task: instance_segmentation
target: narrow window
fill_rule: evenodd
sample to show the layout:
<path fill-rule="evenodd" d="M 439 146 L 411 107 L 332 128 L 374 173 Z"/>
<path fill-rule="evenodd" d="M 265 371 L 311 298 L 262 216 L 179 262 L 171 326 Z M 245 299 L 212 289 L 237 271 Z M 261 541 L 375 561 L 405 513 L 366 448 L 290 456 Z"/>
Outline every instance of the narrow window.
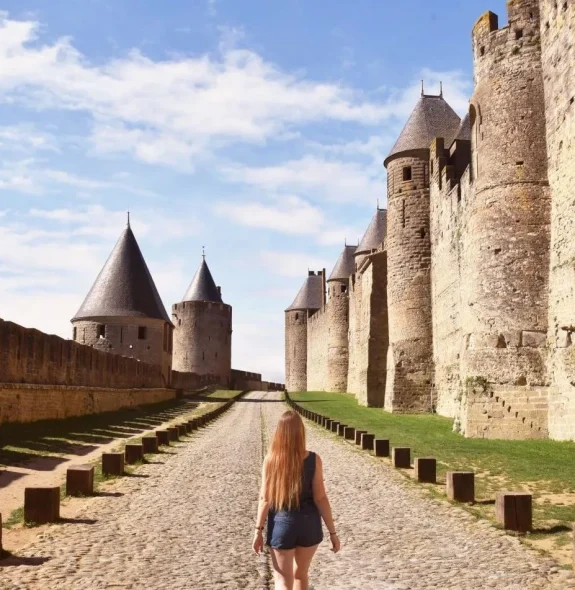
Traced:
<path fill-rule="evenodd" d="M 98 337 L 103 338 L 105 337 L 105 325 L 98 325 L 97 332 Z"/>
<path fill-rule="evenodd" d="M 77 329 L 75 326 L 73 329 L 73 340 L 76 341 L 77 335 Z"/>
<path fill-rule="evenodd" d="M 480 55 L 483 56 L 485 55 L 485 47 L 481 46 L 480 49 Z"/>
<path fill-rule="evenodd" d="M 138 329 L 138 339 L 141 340 L 146 340 L 147 336 L 147 328 L 143 326 L 139 326 Z"/>
<path fill-rule="evenodd" d="M 403 167 L 403 181 L 411 181 L 412 179 L 412 170 L 411 166 L 405 166 L 407 167 Z"/>
<path fill-rule="evenodd" d="M 420 228 L 419 232 L 420 236 L 421 239 L 425 238 L 426 232 L 424 228 Z"/>
<path fill-rule="evenodd" d="M 83 343 L 85 344 L 86 338 L 86 329 L 84 328 L 83 327 L 82 342 Z"/>
<path fill-rule="evenodd" d="M 431 176 L 432 175 L 434 174 L 434 162 L 433 159 L 430 163 Z"/>
<path fill-rule="evenodd" d="M 341 293 L 346 293 L 347 291 L 347 287 L 346 285 L 342 285 L 341 288 Z"/>
<path fill-rule="evenodd" d="M 123 328 L 120 328 L 120 342 L 122 345 L 123 341 Z"/>
<path fill-rule="evenodd" d="M 295 318 L 296 322 L 299 318 L 299 313 L 296 313 Z"/>
<path fill-rule="evenodd" d="M 523 29 L 516 29 L 515 32 L 515 39 L 518 40 L 522 38 L 523 36 Z"/>
<path fill-rule="evenodd" d="M 402 202 L 402 227 L 405 228 L 406 218 L 405 212 L 406 214 L 405 198 Z"/>

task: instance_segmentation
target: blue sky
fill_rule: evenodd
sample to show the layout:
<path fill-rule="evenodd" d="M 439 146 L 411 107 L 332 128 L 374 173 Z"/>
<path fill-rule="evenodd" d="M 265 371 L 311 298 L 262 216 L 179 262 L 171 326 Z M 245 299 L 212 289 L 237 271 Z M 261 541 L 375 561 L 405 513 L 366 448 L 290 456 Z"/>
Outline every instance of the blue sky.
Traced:
<path fill-rule="evenodd" d="M 308 270 L 333 266 L 346 238 L 351 244 L 361 236 L 379 200 L 385 204 L 385 172 L 381 164 L 417 99 L 422 77 L 430 94 L 436 92 L 442 79 L 447 100 L 462 114 L 472 91 L 470 32 L 475 19 L 488 8 L 506 22 L 503 0 L 382 1 L 270 0 L 15 0 L 0 2 L 0 317 L 69 338 L 71 320 L 125 225 L 126 211 L 131 210 L 133 227 L 168 311 L 183 295 L 201 259 L 201 248 L 205 244 L 208 263 L 227 303 L 234 307 L 234 367 L 263 372 L 268 379 L 283 379 L 283 311 L 292 301 Z"/>

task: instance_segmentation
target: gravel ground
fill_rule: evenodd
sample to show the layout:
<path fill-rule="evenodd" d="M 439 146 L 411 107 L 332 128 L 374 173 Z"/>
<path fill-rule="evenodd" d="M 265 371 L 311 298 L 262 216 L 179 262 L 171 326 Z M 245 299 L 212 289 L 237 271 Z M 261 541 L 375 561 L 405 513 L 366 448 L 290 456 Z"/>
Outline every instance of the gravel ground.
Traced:
<path fill-rule="evenodd" d="M 89 501 L 77 522 L 50 526 L 43 531 L 41 538 L 18 555 L 21 565 L 0 567 L 1 590 L 192 589 L 265 589 L 270 587 L 269 559 L 254 557 L 250 547 L 254 523 L 263 451 L 285 406 L 279 402 L 279 394 L 251 393 L 210 426 L 180 445 L 175 455 L 159 455 L 139 469 L 137 476 L 124 478 L 112 489 L 122 495 L 101 496 Z M 344 549 L 337 555 L 331 554 L 326 536 L 313 565 L 312 584 L 313 590 L 349 589 L 376 590 L 478 590 L 489 589 L 522 590 L 575 588 L 572 574 L 561 570 L 512 538 L 454 507 L 425 497 L 420 489 L 380 461 L 307 422 L 309 448 L 319 453 L 324 461 L 326 484 Z"/>

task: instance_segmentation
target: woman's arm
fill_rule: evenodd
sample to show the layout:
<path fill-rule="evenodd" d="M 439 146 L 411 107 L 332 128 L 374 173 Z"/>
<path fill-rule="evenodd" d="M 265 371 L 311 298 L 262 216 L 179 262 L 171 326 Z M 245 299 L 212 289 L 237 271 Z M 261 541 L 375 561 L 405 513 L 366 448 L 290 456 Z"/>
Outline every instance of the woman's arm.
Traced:
<path fill-rule="evenodd" d="M 269 512 L 270 506 L 269 502 L 266 499 L 266 463 L 265 460 L 262 470 L 262 477 L 256 523 L 255 532 L 253 544 L 253 548 L 256 553 L 263 551 L 263 530 L 265 522 Z"/>
<path fill-rule="evenodd" d="M 316 463 L 314 476 L 312 482 L 313 499 L 327 527 L 330 534 L 330 538 L 332 545 L 332 550 L 336 553 L 339 551 L 340 543 L 336 533 L 330 503 L 325 490 L 323 475 L 323 465 L 320 456 L 316 454 Z"/>

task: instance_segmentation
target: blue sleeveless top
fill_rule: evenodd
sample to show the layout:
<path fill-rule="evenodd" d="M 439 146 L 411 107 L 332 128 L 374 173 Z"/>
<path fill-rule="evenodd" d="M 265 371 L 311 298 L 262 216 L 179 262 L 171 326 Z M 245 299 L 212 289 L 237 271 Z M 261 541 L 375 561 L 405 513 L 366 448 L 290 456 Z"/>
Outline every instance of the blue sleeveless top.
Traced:
<path fill-rule="evenodd" d="M 297 512 L 301 512 L 308 513 L 318 511 L 313 499 L 313 489 L 312 485 L 316 467 L 316 454 L 310 451 L 308 456 L 304 460 L 304 464 L 302 476 L 302 488 L 300 496 L 300 503 L 299 508 L 292 510 L 283 509 L 279 511 L 272 511 L 273 514 L 287 514 Z"/>

